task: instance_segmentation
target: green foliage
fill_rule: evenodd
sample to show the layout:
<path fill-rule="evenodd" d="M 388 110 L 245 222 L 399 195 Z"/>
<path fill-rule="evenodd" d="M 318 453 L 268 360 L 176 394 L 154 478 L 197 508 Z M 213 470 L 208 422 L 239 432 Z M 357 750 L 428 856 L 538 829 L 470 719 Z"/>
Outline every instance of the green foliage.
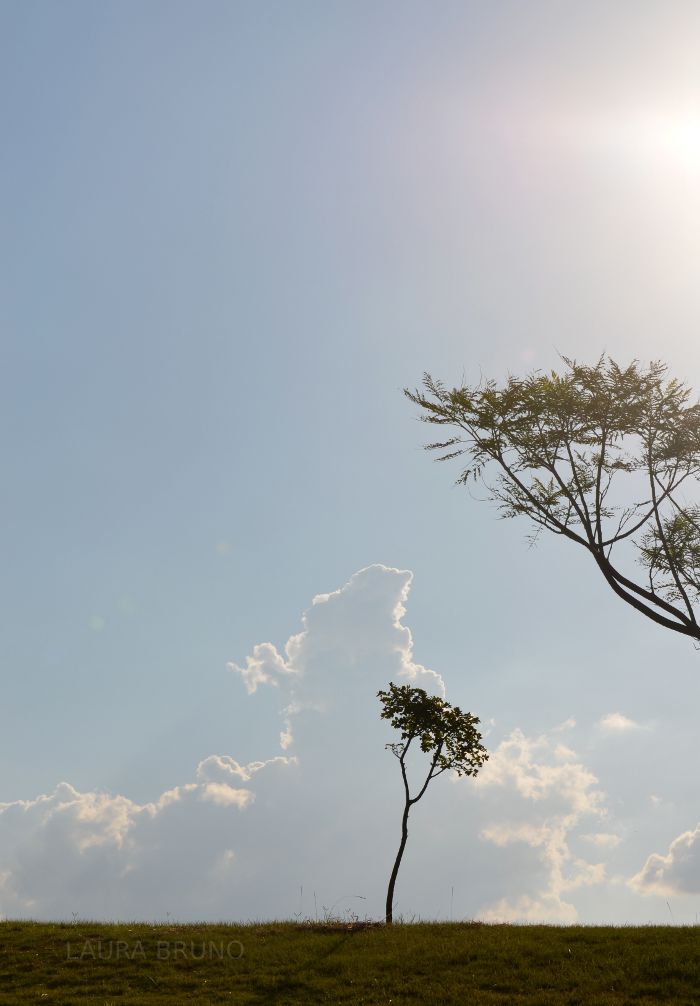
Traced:
<path fill-rule="evenodd" d="M 510 1006 L 519 1002 L 547 1006 L 617 1006 L 697 1003 L 700 980 L 697 927 L 610 927 L 486 925 L 475 923 L 417 924 L 343 931 L 283 923 L 159 926 L 134 923 L 114 925 L 96 923 L 50 924 L 0 921 L 0 1006 L 46 1003 L 94 1006 L 107 1004 L 222 1003 L 306 1006 L 315 1002 L 357 1005 L 441 1003 L 445 1006 Z M 245 950 L 241 957 L 208 955 L 199 960 L 201 946 L 225 946 L 239 940 Z M 186 952 L 159 955 L 159 946 L 172 948 L 181 943 Z M 119 942 L 126 949 L 119 955 L 107 951 Z M 95 953 L 83 953 L 86 941 Z M 133 949 L 140 943 L 143 955 Z"/>
<path fill-rule="evenodd" d="M 401 741 L 385 745 L 400 759 L 413 739 L 419 738 L 421 752 L 432 755 L 432 777 L 452 768 L 459 775 L 475 775 L 488 757 L 485 748 L 480 744 L 482 736 L 476 728 L 480 720 L 470 713 L 463 713 L 459 707 L 454 707 L 438 696 L 430 696 L 423 689 L 408 685 L 398 686 L 391 682 L 388 691 L 379 691 L 378 696 L 382 704 L 381 718 L 390 721 L 392 726 L 401 733 Z"/>
<path fill-rule="evenodd" d="M 404 390 L 409 399 L 422 408 L 421 421 L 450 428 L 451 436 L 425 446 L 438 454 L 438 460 L 465 459 L 458 483 L 483 482 L 503 517 L 526 516 L 537 526 L 535 536 L 545 529 L 577 543 L 591 554 L 611 588 L 628 603 L 659 624 L 700 640 L 700 632 L 694 607 L 700 597 L 700 507 L 688 503 L 685 495 L 700 475 L 700 405 L 691 401 L 691 390 L 679 380 L 666 378 L 667 366 L 655 361 L 644 368 L 635 361 L 625 368 L 605 356 L 589 367 L 563 357 L 563 374 L 534 372 L 523 378 L 510 376 L 502 386 L 491 380 L 451 389 L 425 374 L 422 390 Z M 641 565 L 646 571 L 641 581 L 633 570 Z"/>
<path fill-rule="evenodd" d="M 398 686 L 391 682 L 388 691 L 381 690 L 377 693 L 382 705 L 381 717 L 390 721 L 393 727 L 401 732 L 401 740 L 385 745 L 399 760 L 405 795 L 402 819 L 401 840 L 388 884 L 385 919 L 388 926 L 393 922 L 393 896 L 398 873 L 408 838 L 408 820 L 411 807 L 422 798 L 431 780 L 448 770 L 454 770 L 459 775 L 475 775 L 489 756 L 481 742 L 481 735 L 476 728 L 480 720 L 469 713 L 463 713 L 459 707 L 453 707 L 440 697 L 428 695 L 425 690 L 409 685 Z M 416 795 L 411 796 L 406 765 L 406 757 L 412 742 L 417 739 L 422 752 L 430 757 L 429 767 L 422 785 Z"/>

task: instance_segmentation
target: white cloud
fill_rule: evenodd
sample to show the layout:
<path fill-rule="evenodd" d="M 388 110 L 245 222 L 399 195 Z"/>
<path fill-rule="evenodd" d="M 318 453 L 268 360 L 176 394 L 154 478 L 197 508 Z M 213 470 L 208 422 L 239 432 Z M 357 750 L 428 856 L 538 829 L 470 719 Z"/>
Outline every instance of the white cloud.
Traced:
<path fill-rule="evenodd" d="M 624 733 L 641 729 L 641 725 L 618 711 L 602 716 L 598 725 L 604 731 L 610 733 Z"/>
<path fill-rule="evenodd" d="M 574 751 L 545 735 L 528 739 L 521 730 L 516 730 L 498 746 L 476 782 L 476 789 L 482 793 L 494 789 L 504 790 L 504 802 L 511 810 L 511 819 L 490 824 L 481 830 L 481 837 L 501 848 L 519 842 L 538 850 L 545 871 L 542 889 L 515 897 L 502 898 L 482 909 L 479 916 L 489 921 L 505 921 L 541 919 L 566 922 L 574 921 L 577 913 L 574 905 L 564 899 L 564 895 L 581 887 L 599 883 L 605 879 L 605 864 L 588 862 L 572 854 L 568 841 L 585 817 L 601 817 L 605 816 L 604 795 L 597 787 L 598 779 L 578 761 Z M 516 811 L 522 816 L 520 820 L 511 820 Z"/>
<path fill-rule="evenodd" d="M 319 617 L 334 624 L 339 613 L 354 612 L 350 623 L 357 622 L 357 629 L 364 634 L 369 631 L 370 642 L 377 632 L 384 639 L 388 628 L 393 638 L 393 644 L 400 663 L 396 671 L 397 676 L 407 678 L 415 685 L 432 693 L 445 694 L 445 685 L 440 675 L 412 661 L 413 641 L 410 629 L 402 624 L 401 620 L 406 612 L 405 606 L 414 575 L 409 571 L 394 569 L 376 564 L 356 572 L 343 587 L 329 594 L 318 594 L 313 600 L 313 607 L 304 620 L 307 627 L 316 625 Z M 397 579 L 397 588 L 389 598 L 386 594 L 385 583 L 387 573 Z M 301 652 L 303 641 L 302 635 L 296 637 Z"/>
<path fill-rule="evenodd" d="M 549 830 L 544 826 L 539 826 L 529 823 L 518 824 L 498 823 L 485 827 L 481 832 L 481 837 L 492 842 L 499 847 L 503 847 L 515 841 L 521 841 L 533 847 L 537 847 L 544 844 Z"/>
<path fill-rule="evenodd" d="M 278 650 L 270 643 L 259 643 L 245 660 L 228 665 L 241 680 L 239 716 L 246 717 L 248 696 L 268 685 L 270 696 L 279 695 L 279 746 L 257 752 L 259 760 L 239 761 L 231 754 L 211 754 L 200 759 L 194 777 L 143 804 L 109 793 L 81 792 L 65 782 L 38 798 L 0 805 L 0 911 L 9 916 L 120 918 L 255 918 L 286 917 L 315 910 L 312 903 L 300 904 L 300 890 L 317 893 L 317 906 L 357 907 L 380 918 L 400 820 L 402 786 L 395 759 L 384 749 L 395 733 L 381 718 L 377 690 L 404 679 L 443 696 L 446 688 L 439 674 L 414 661 L 412 632 L 403 624 L 412 573 L 377 564 L 355 573 L 341 589 L 317 595 L 303 617 L 301 629 Z M 429 914 L 437 890 L 469 889 L 469 917 L 574 920 L 576 892 L 603 879 L 604 865 L 576 857 L 571 847 L 586 822 L 604 817 L 604 799 L 596 778 L 561 736 L 569 721 L 541 737 L 514 730 L 492 751 L 490 760 L 476 779 L 438 780 L 412 813 L 410 855 L 403 866 L 397 890 L 397 912 Z M 347 901 L 348 892 L 368 898 L 360 904 Z"/>
<path fill-rule="evenodd" d="M 480 919 L 486 922 L 500 923 L 529 922 L 540 922 L 545 920 L 567 924 L 576 922 L 577 914 L 575 907 L 571 904 L 564 901 L 554 895 L 546 895 L 540 898 L 533 898 L 527 895 L 523 895 L 512 900 L 502 898 L 480 913 Z"/>
<path fill-rule="evenodd" d="M 631 888 L 643 894 L 674 895 L 700 895 L 700 823 L 694 829 L 686 831 L 672 841 L 666 855 L 654 853 L 648 857 L 643 867 L 629 882 Z"/>
<path fill-rule="evenodd" d="M 207 889 L 205 859 L 215 853 L 218 845 L 226 846 L 235 816 L 252 802 L 254 794 L 247 788 L 233 788 L 223 782 L 187 783 L 166 791 L 153 803 L 139 804 L 121 795 L 79 791 L 68 783 L 61 783 L 51 792 L 32 799 L 0 804 L 0 845 L 2 849 L 4 882 L 0 894 L 0 911 L 6 916 L 36 915 L 45 918 L 64 918 L 74 910 L 87 917 L 157 916 L 159 905 L 154 902 L 148 914 L 140 898 L 142 890 L 151 894 L 155 875 L 162 881 L 159 897 L 177 897 L 177 886 L 182 880 L 186 889 L 198 884 L 205 902 L 216 893 Z M 197 850 L 204 857 L 197 861 Z"/>
<path fill-rule="evenodd" d="M 580 835 L 582 839 L 600 848 L 614 848 L 618 846 L 622 840 L 620 836 L 612 833 L 599 832 Z"/>
<path fill-rule="evenodd" d="M 604 795 L 595 788 L 598 779 L 581 764 L 573 760 L 575 753 L 559 744 L 555 744 L 545 735 L 529 739 L 521 730 L 515 729 L 497 748 L 475 782 L 481 788 L 511 785 L 525 798 L 537 801 L 552 797 L 559 799 L 574 813 L 599 813 Z"/>
<path fill-rule="evenodd" d="M 230 670 L 241 674 L 249 694 L 254 693 L 260 684 L 268 684 L 277 685 L 288 675 L 295 674 L 295 669 L 277 650 L 273 644 L 266 642 L 254 646 L 252 657 L 248 655 L 244 668 L 232 662 L 227 665 Z"/>
<path fill-rule="evenodd" d="M 86 917 L 121 918 L 187 917 L 212 918 L 292 915 L 300 882 L 318 890 L 319 904 L 332 904 L 347 890 L 367 888 L 381 899 L 388 871 L 379 850 L 375 828 L 391 836 L 381 853 L 387 858 L 394 850 L 395 814 L 391 799 L 400 792 L 394 762 L 384 749 L 391 728 L 380 719 L 376 692 L 391 680 L 410 680 L 433 692 L 445 693 L 441 676 L 414 661 L 412 633 L 402 622 L 412 573 L 377 565 L 357 572 L 341 589 L 316 597 L 302 619 L 302 631 L 291 636 L 279 652 L 272 643 L 259 643 L 244 661 L 230 664 L 250 695 L 267 685 L 282 693 L 279 749 L 261 752 L 262 759 L 242 763 L 229 754 L 212 754 L 199 761 L 194 781 L 175 786 L 152 802 L 140 804 L 122 795 L 79 791 L 65 782 L 38 798 L 0 805 L 0 911 L 6 915 L 66 918 L 75 911 Z"/>
<path fill-rule="evenodd" d="M 328 715 L 363 681 L 376 680 L 379 687 L 403 678 L 431 693 L 445 695 L 445 686 L 441 675 L 413 660 L 413 639 L 410 629 L 401 622 L 414 574 L 375 563 L 353 574 L 344 586 L 334 591 L 317 594 L 302 618 L 302 631 L 289 637 L 282 656 L 271 642 L 257 644 L 243 666 L 231 661 L 227 666 L 242 677 L 248 692 L 253 693 L 263 684 L 283 687 L 287 696 L 279 744 L 285 751 L 293 745 L 295 719 L 308 710 Z"/>
<path fill-rule="evenodd" d="M 236 789 L 224 783 L 206 783 L 200 793 L 200 799 L 207 800 L 222 806 L 236 806 L 244 809 L 254 799 L 254 795 L 251 791 L 243 789 Z"/>
<path fill-rule="evenodd" d="M 255 761 L 241 766 L 236 760 L 229 756 L 211 755 L 200 762 L 196 772 L 197 778 L 205 782 L 222 782 L 228 785 L 233 781 L 249 782 L 254 774 L 267 766 L 276 764 L 285 765 L 294 761 L 295 759 L 282 756 L 277 756 L 264 761 Z"/>

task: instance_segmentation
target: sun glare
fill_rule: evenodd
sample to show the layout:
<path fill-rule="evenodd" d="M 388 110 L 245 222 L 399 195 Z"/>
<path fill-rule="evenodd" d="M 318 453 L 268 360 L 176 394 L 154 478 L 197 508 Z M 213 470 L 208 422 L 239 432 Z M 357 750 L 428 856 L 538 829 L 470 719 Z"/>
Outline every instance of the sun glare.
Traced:
<path fill-rule="evenodd" d="M 648 144 L 661 154 L 673 159 L 677 159 L 683 164 L 693 168 L 700 166 L 700 116 L 695 115 L 673 116 L 660 116 L 656 119 L 652 119 L 647 126 L 648 132 Z"/>
<path fill-rule="evenodd" d="M 655 174 L 661 171 L 693 176 L 700 173 L 700 107 L 675 110 L 668 108 L 640 108 L 632 110 L 612 112 L 606 115 L 584 117 L 569 127 L 569 135 L 573 137 L 573 130 L 577 130 L 576 144 L 605 158 L 609 158 L 628 167 L 635 167 L 643 172 L 651 171 Z"/>
<path fill-rule="evenodd" d="M 646 111 L 633 116 L 618 125 L 617 141 L 621 144 L 627 155 L 644 164 L 671 167 L 677 170 L 695 172 L 700 170 L 700 112 Z"/>

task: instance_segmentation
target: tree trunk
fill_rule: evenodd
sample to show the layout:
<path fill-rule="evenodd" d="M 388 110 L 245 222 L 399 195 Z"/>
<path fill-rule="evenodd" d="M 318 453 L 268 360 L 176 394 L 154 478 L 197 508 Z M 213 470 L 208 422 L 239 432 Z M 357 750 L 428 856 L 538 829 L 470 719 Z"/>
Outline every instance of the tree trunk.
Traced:
<path fill-rule="evenodd" d="M 395 884 L 405 847 L 407 842 L 408 832 L 407 825 L 411 802 L 407 797 L 404 809 L 402 820 L 402 834 L 400 846 L 395 860 L 390 879 L 388 889 L 386 903 L 385 921 L 387 925 L 393 925 L 393 900 Z"/>

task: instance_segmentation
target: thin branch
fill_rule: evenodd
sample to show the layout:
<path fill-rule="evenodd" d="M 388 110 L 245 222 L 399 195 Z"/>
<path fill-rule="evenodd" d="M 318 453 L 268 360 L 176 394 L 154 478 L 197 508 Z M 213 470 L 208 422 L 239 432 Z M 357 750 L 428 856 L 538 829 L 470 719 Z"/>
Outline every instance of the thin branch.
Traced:
<path fill-rule="evenodd" d="M 587 536 L 591 545 L 594 541 L 593 532 L 590 515 L 585 495 L 580 483 L 576 466 L 569 441 L 565 439 L 565 444 L 575 484 L 577 488 L 582 505 L 583 512 L 585 515 L 585 524 L 582 518 L 582 523 L 586 530 Z"/>
<path fill-rule="evenodd" d="M 652 453 L 653 441 L 650 438 L 647 454 L 647 461 L 654 516 L 658 535 L 665 555 L 668 568 L 685 605 L 691 620 L 693 624 L 697 624 L 693 608 L 676 569 L 676 564 L 671 553 L 663 527 L 657 499 Z M 677 470 L 677 463 L 674 470 L 674 477 Z M 672 478 L 670 485 L 674 482 Z"/>
<path fill-rule="evenodd" d="M 423 785 L 417 796 L 410 801 L 411 805 L 416 803 L 421 799 L 425 792 L 429 783 L 433 777 L 433 770 L 438 761 L 441 752 L 444 744 L 441 740 L 436 750 L 431 763 L 430 769 Z"/>
<path fill-rule="evenodd" d="M 599 547 L 603 548 L 602 535 L 602 529 L 601 512 L 604 496 L 601 492 L 602 473 L 607 441 L 607 431 L 605 425 L 601 423 L 601 433 L 602 443 L 597 465 L 595 493 L 596 527 L 596 537 Z M 612 480 L 608 479 L 608 489 Z M 607 495 L 607 488 L 604 494 Z"/>

